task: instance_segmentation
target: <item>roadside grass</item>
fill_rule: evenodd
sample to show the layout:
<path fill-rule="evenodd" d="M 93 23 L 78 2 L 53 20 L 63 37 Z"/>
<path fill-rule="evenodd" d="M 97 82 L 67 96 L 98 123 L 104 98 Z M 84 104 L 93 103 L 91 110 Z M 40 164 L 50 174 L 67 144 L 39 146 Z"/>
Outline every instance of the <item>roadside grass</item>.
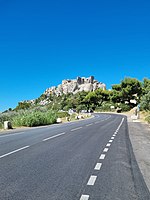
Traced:
<path fill-rule="evenodd" d="M 2 131 L 3 127 L 4 121 L 10 121 L 12 125 L 13 128 L 22 127 L 34 127 L 38 126 L 47 125 L 53 124 L 57 122 L 57 118 L 61 118 L 63 123 L 64 122 L 78 120 L 77 117 L 77 115 L 83 116 L 80 118 L 82 119 L 86 118 L 91 117 L 86 114 L 79 114 L 75 113 L 71 115 L 68 114 L 68 112 L 63 112 L 59 111 L 59 112 L 51 110 L 47 110 L 44 108 L 33 108 L 35 109 L 26 110 L 12 111 L 5 113 L 0 114 L 0 128 Z"/>
<path fill-rule="evenodd" d="M 45 125 L 49 125 L 55 123 L 56 123 L 57 115 L 57 113 L 53 111 L 49 110 L 48 111 L 42 110 L 21 110 L 17 112 L 14 112 L 16 111 L 0 114 L 0 127 L 2 130 L 4 122 L 5 121 L 9 121 L 11 122 L 13 127 L 23 127 L 23 126 L 27 127 L 31 127 Z"/>
<path fill-rule="evenodd" d="M 140 120 L 144 122 L 146 122 L 150 124 L 150 111 L 141 111 L 140 114 Z"/>
<path fill-rule="evenodd" d="M 18 127 L 23 126 L 28 127 L 32 127 L 44 125 L 49 125 L 55 123 L 56 123 L 56 119 L 57 119 L 56 113 L 55 113 L 51 111 L 44 112 L 38 111 L 33 111 L 35 112 L 28 113 L 28 112 L 23 115 L 20 116 L 20 115 L 13 118 L 12 121 L 12 126 Z"/>
<path fill-rule="evenodd" d="M 150 125 L 150 111 L 146 113 L 145 119 Z"/>

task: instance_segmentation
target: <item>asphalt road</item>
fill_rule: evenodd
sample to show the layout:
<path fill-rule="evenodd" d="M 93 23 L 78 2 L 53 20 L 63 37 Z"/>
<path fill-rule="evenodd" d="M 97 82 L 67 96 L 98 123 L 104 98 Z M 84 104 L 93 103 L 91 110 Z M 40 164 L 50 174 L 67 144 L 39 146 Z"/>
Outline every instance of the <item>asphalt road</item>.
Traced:
<path fill-rule="evenodd" d="M 126 117 L 122 115 L 104 114 L 96 114 L 93 118 L 81 121 L 43 127 L 19 131 L 14 130 L 11 134 L 4 134 L 0 135 L 0 200 L 150 200 L 150 194 L 144 181 L 134 156 L 131 144 L 129 139 L 127 121 Z"/>

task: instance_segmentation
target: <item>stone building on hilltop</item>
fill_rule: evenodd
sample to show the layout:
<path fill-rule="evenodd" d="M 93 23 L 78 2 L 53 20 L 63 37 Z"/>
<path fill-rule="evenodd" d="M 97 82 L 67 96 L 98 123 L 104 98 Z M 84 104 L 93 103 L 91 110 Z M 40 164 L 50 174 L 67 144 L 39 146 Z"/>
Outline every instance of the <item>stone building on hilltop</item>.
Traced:
<path fill-rule="evenodd" d="M 103 83 L 99 82 L 93 78 L 95 77 L 93 76 L 88 77 L 90 78 L 81 77 L 77 77 L 77 79 L 71 80 L 70 79 L 64 80 L 61 82 L 63 83 L 57 86 L 58 87 L 54 86 L 49 88 L 43 93 L 48 96 L 52 95 L 56 95 L 58 96 L 64 94 L 73 93 L 71 94 L 76 94 L 78 92 L 85 91 L 87 92 L 94 91 L 99 88 L 103 89 L 104 90 L 106 89 L 106 85 Z"/>

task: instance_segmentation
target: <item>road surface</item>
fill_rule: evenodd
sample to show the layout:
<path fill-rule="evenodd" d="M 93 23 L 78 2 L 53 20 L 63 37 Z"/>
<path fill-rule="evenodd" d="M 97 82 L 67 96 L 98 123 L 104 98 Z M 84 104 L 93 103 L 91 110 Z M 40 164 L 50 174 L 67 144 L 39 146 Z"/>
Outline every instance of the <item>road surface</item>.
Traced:
<path fill-rule="evenodd" d="M 127 121 L 126 117 L 122 115 L 104 114 L 97 114 L 92 118 L 81 121 L 43 127 L 33 128 L 21 131 L 14 130 L 11 134 L 4 134 L 0 135 L 0 200 L 150 200 L 150 195 L 135 159 L 129 138 Z"/>

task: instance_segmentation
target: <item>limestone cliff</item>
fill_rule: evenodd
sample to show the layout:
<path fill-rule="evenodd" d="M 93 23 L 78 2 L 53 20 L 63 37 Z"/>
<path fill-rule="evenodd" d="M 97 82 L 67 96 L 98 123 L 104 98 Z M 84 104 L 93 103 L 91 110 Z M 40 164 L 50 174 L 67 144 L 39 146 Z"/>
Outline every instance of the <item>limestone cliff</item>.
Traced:
<path fill-rule="evenodd" d="M 94 91 L 99 88 L 103 89 L 104 90 L 106 89 L 106 85 L 103 83 L 99 82 L 93 78 L 95 77 L 93 76 L 88 77 L 90 78 L 81 77 L 77 77 L 77 79 L 71 80 L 70 79 L 64 80 L 61 82 L 63 83 L 57 86 L 58 87 L 54 86 L 49 88 L 43 93 L 47 96 L 54 95 L 60 96 L 59 95 L 71 93 L 76 94 L 77 92 L 84 91 L 88 92 L 93 91 Z"/>

